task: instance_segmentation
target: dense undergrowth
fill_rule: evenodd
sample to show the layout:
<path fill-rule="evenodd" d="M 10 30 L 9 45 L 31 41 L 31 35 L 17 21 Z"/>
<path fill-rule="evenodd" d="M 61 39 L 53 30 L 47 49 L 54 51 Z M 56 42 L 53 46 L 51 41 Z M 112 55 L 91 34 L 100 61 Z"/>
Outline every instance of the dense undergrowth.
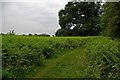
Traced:
<path fill-rule="evenodd" d="M 61 51 L 76 48 L 81 47 L 86 43 L 86 39 L 88 38 L 79 38 L 75 37 L 71 38 L 67 37 L 66 38 L 62 37 L 40 37 L 18 36 L 3 36 L 2 39 L 2 53 L 3 73 L 3 77 L 7 77 L 8 78 L 13 77 L 11 78 L 21 77 L 25 77 L 26 74 L 30 72 L 34 72 L 35 71 L 35 67 L 43 66 L 44 65 L 44 61 L 47 57 L 48 58 L 52 57 L 52 55 L 61 53 Z"/>
<path fill-rule="evenodd" d="M 118 41 L 112 40 L 108 38 L 104 37 L 99 37 L 101 38 L 97 38 L 91 39 L 91 41 L 87 43 L 86 48 L 86 53 L 88 54 L 87 57 L 89 60 L 89 66 L 87 70 L 89 78 L 90 77 L 95 78 L 95 77 L 98 78 L 113 78 L 117 79 L 119 78 L 119 74 L 120 68 L 119 69 L 120 63 L 120 42 Z"/>
<path fill-rule="evenodd" d="M 17 36 L 2 36 L 2 57 L 3 77 L 6 78 L 17 78 L 24 77 L 30 72 L 34 72 L 36 67 L 43 66 L 44 64 L 44 60 L 48 59 L 46 58 L 51 58 L 55 54 L 59 54 L 64 50 L 74 49 L 80 47 L 86 48 L 85 49 L 87 54 L 89 54 L 85 57 L 87 57 L 89 61 L 89 65 L 87 69 L 86 69 L 88 73 L 88 76 L 85 77 L 97 78 L 95 77 L 104 78 L 118 78 L 118 74 L 119 68 L 118 68 L 120 56 L 120 45 L 119 41 L 115 41 L 108 38 L 99 36 L 97 37 L 43 37 Z"/>

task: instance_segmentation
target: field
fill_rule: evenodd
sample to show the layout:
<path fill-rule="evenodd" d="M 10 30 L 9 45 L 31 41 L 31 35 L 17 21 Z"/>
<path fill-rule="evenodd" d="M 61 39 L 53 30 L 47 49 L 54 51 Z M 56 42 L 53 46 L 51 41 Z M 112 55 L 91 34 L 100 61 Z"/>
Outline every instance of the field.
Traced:
<path fill-rule="evenodd" d="M 105 37 L 98 36 L 94 37 L 45 37 L 27 36 L 2 36 L 2 63 L 3 71 L 2 69 L 3 74 L 3 78 L 52 78 L 116 78 L 118 79 L 120 60 L 120 44 L 119 40 L 113 40 L 109 38 Z"/>

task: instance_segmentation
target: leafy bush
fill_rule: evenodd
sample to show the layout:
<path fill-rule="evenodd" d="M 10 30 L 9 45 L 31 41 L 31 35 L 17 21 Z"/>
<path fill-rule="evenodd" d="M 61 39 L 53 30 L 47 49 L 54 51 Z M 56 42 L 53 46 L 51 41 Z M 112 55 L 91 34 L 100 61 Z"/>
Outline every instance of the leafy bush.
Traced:
<path fill-rule="evenodd" d="M 87 67 L 89 68 L 88 71 L 90 77 L 94 77 L 97 78 L 95 77 L 106 78 L 118 78 L 119 68 L 118 64 L 119 65 L 120 65 L 119 60 L 120 62 L 120 43 L 116 41 L 114 41 L 104 37 L 100 37 L 102 38 L 98 38 L 94 39 L 87 44 L 86 52 L 88 53 L 89 64 L 91 66 Z"/>
<path fill-rule="evenodd" d="M 44 48 L 42 52 L 46 58 L 48 58 L 54 54 L 54 53 L 53 49 L 49 48 Z"/>

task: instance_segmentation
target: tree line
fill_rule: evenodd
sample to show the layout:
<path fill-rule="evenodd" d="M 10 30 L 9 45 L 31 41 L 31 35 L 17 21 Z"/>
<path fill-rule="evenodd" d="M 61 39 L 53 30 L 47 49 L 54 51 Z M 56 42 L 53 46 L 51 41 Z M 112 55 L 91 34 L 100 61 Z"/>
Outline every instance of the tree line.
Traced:
<path fill-rule="evenodd" d="M 21 36 L 39 36 L 50 37 L 50 35 L 48 34 L 38 34 L 34 33 L 36 34 L 28 33 L 30 34 L 21 34 Z M 0 35 L 4 35 L 5 36 L 10 35 L 8 36 L 17 35 L 15 36 L 19 35 L 15 33 L 15 30 L 11 30 L 7 33 L 1 33 Z"/>

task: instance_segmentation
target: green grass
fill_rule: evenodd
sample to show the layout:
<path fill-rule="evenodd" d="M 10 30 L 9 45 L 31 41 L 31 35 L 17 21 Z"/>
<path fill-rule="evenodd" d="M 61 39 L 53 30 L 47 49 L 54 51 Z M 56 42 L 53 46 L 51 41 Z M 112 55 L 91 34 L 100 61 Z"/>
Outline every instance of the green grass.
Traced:
<path fill-rule="evenodd" d="M 85 70 L 87 66 L 87 60 L 86 55 L 83 48 L 79 48 L 79 49 L 70 50 L 62 53 L 65 53 L 61 55 L 60 54 L 58 58 L 53 58 L 49 60 L 47 60 L 46 65 L 45 67 L 40 68 L 37 74 L 34 74 L 36 75 L 32 77 L 35 78 L 85 78 L 86 76 L 86 72 Z"/>

